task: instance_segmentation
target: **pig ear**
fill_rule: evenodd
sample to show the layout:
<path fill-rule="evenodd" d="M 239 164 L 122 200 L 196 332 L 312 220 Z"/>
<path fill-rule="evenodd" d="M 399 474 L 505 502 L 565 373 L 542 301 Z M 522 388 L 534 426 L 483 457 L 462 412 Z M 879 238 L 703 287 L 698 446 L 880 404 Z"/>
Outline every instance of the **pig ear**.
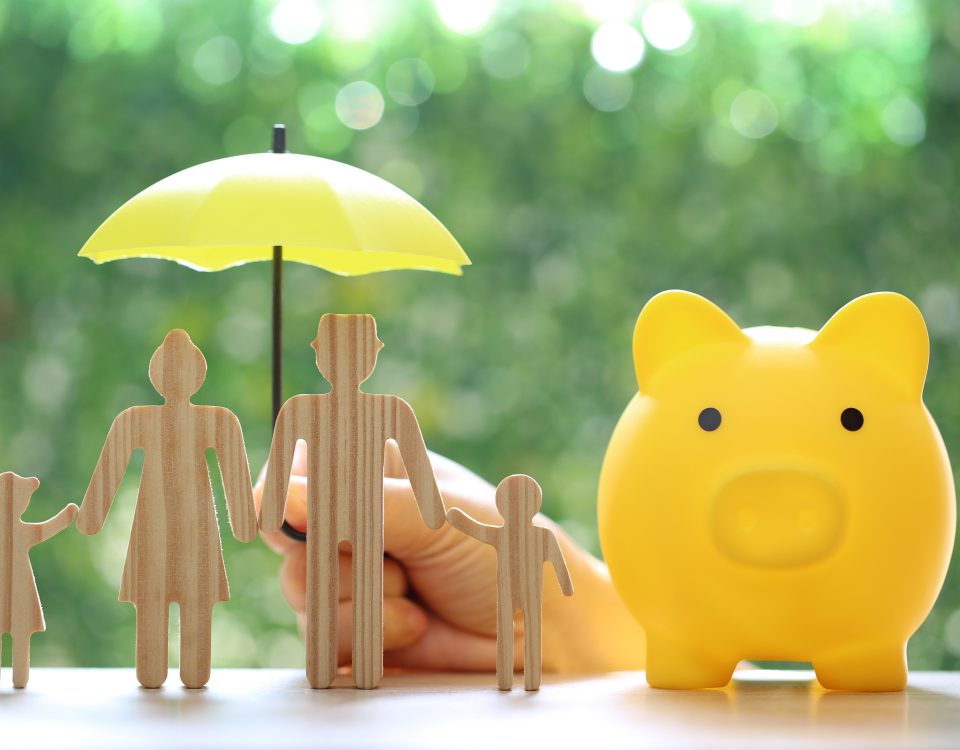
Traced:
<path fill-rule="evenodd" d="M 653 297 L 642 310 L 636 324 L 633 340 L 634 363 L 640 391 L 646 390 L 651 380 L 660 369 L 694 349 L 721 344 L 745 345 L 750 340 L 726 313 L 707 299 L 691 292 L 675 290 L 663 292 Z"/>
<path fill-rule="evenodd" d="M 833 315 L 809 345 L 818 350 L 830 348 L 847 352 L 852 356 L 865 360 L 888 374 L 910 397 L 921 398 L 929 360 L 929 338 L 923 318 L 917 307 L 905 296 L 889 292 L 880 292 L 862 296 L 850 302 Z"/>

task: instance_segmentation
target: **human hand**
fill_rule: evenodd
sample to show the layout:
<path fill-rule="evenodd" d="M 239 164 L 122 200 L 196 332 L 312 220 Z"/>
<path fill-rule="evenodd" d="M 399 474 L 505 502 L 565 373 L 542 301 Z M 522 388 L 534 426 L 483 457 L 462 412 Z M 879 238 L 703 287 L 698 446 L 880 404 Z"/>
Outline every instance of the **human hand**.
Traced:
<path fill-rule="evenodd" d="M 433 531 L 423 523 L 395 444 L 387 443 L 384 486 L 384 662 L 386 666 L 445 671 L 494 671 L 496 666 L 496 550 L 446 525 Z M 548 671 L 594 671 L 642 666 L 644 644 L 643 633 L 617 600 L 603 565 L 574 543 L 556 524 L 539 514 L 536 523 L 555 531 L 578 589 L 575 598 L 565 599 L 554 575 L 543 576 L 543 668 Z M 482 523 L 498 525 L 503 523 L 494 505 L 495 487 L 442 455 L 430 454 L 435 476 L 447 508 L 459 508 Z M 281 570 L 282 590 L 304 629 L 306 604 L 306 545 L 277 532 L 263 535 L 267 543 L 285 557 Z M 338 655 L 340 665 L 349 664 L 352 632 L 352 561 L 348 549 L 340 549 Z M 285 517 L 295 529 L 306 528 L 306 446 L 298 442 L 294 456 Z M 263 472 L 253 490 L 258 508 L 263 494 Z M 522 647 L 514 650 L 520 660 Z"/>

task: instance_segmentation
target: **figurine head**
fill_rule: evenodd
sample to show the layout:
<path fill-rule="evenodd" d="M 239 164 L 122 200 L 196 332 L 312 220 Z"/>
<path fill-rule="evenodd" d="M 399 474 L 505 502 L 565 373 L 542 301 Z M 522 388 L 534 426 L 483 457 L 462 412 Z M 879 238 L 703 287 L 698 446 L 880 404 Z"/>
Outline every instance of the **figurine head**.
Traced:
<path fill-rule="evenodd" d="M 540 485 L 530 476 L 519 474 L 509 476 L 502 480 L 497 488 L 495 500 L 497 509 L 505 521 L 512 520 L 530 520 L 540 511 L 542 500 L 542 491 Z"/>
<path fill-rule="evenodd" d="M 169 333 L 151 358 L 149 368 L 150 380 L 156 390 L 167 402 L 186 400 L 199 390 L 205 379 L 207 367 L 203 354 L 193 343 L 188 334 L 179 328 Z"/>
<path fill-rule="evenodd" d="M 370 377 L 376 365 L 378 353 L 383 346 L 377 335 L 376 322 L 373 316 L 364 314 L 348 315 L 326 314 L 320 319 L 317 337 L 311 344 L 316 353 L 316 363 L 319 371 L 334 386 L 358 386 Z"/>
<path fill-rule="evenodd" d="M 39 480 L 34 477 L 24 478 L 12 472 L 5 472 L 0 475 L 0 505 L 7 503 L 12 503 L 14 517 L 20 518 L 27 508 L 33 493 L 39 486 Z"/>

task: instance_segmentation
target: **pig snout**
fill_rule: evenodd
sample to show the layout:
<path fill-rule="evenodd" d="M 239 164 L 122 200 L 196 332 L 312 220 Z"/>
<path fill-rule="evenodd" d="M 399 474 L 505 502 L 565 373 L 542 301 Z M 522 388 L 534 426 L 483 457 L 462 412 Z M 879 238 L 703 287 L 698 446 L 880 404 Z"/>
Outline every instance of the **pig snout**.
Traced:
<path fill-rule="evenodd" d="M 845 505 L 843 493 L 839 486 L 829 479 L 811 471 L 779 468 L 745 472 L 722 484 L 713 500 L 710 516 L 710 531 L 715 544 L 728 557 L 742 564 L 760 568 L 788 568 L 814 563 L 830 555 L 840 543 L 845 527 Z"/>

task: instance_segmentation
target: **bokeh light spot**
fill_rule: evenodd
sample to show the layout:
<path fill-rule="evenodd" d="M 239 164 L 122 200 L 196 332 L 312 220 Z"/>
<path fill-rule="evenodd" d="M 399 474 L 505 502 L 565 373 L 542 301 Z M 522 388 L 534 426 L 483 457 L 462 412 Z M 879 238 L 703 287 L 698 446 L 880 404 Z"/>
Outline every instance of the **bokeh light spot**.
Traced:
<path fill-rule="evenodd" d="M 278 39 L 288 44 L 296 45 L 303 44 L 313 39 L 317 34 L 324 20 L 322 12 L 314 0 L 280 0 L 274 8 L 270 15 L 269 22 L 271 30 Z"/>
<path fill-rule="evenodd" d="M 490 22 L 497 8 L 497 0 L 434 0 L 434 4 L 437 14 L 444 26 L 456 33 L 464 35 L 474 34 L 483 30 Z"/>
<path fill-rule="evenodd" d="M 926 119 L 922 111 L 915 101 L 905 96 L 899 96 L 888 102 L 881 115 L 881 125 L 886 135 L 893 143 L 903 146 L 912 146 L 922 141 L 926 133 Z"/>
<path fill-rule="evenodd" d="M 586 17 L 594 22 L 603 23 L 610 21 L 629 21 L 636 15 L 638 2 L 634 0 L 581 0 L 580 4 Z"/>
<path fill-rule="evenodd" d="M 765 137 L 775 130 L 779 121 L 778 111 L 772 100 L 765 94 L 755 89 L 747 89 L 738 94 L 731 104 L 730 111 L 730 122 L 734 129 L 743 136 L 750 138 L 757 139 Z"/>
<path fill-rule="evenodd" d="M 583 86 L 584 95 L 587 100 L 595 109 L 605 112 L 612 112 L 624 108 L 630 101 L 633 91 L 633 82 L 629 75 L 622 73 L 613 73 L 598 67 L 593 67 L 585 76 Z"/>
<path fill-rule="evenodd" d="M 192 63 L 197 76 L 207 83 L 213 85 L 223 85 L 233 80 L 239 74 L 242 63 L 242 55 L 238 45 L 232 38 L 225 36 L 216 36 L 204 42 L 195 52 Z"/>
<path fill-rule="evenodd" d="M 755 150 L 755 146 L 752 141 L 744 138 L 739 133 L 720 123 L 713 123 L 705 134 L 703 143 L 708 157 L 715 162 L 722 165 L 732 167 L 746 163 L 752 156 Z"/>
<path fill-rule="evenodd" d="M 777 0 L 769 5 L 772 17 L 782 22 L 797 26 L 809 26 L 819 21 L 824 13 L 824 0 Z"/>
<path fill-rule="evenodd" d="M 366 130 L 376 125 L 382 118 L 385 107 L 384 99 L 379 89 L 371 83 L 366 81 L 356 81 L 345 86 L 337 93 L 335 104 L 336 113 L 341 122 L 348 127 L 355 130 Z"/>
<path fill-rule="evenodd" d="M 507 79 L 514 78 L 524 73 L 529 65 L 530 56 L 529 47 L 524 37 L 514 31 L 504 31 L 489 35 L 483 41 L 481 48 L 481 60 L 483 67 L 488 74 L 496 78 Z"/>
<path fill-rule="evenodd" d="M 645 42 L 639 31 L 629 24 L 618 22 L 610 22 L 602 25 L 594 33 L 591 40 L 591 52 L 594 59 L 602 68 L 612 72 L 626 72 L 638 66 L 643 58 L 645 50 Z"/>
<path fill-rule="evenodd" d="M 681 49 L 691 40 L 694 30 L 694 25 L 690 16 L 682 6 L 674 2 L 659 0 L 650 4 L 644 12 L 641 21 L 641 25 L 644 35 L 651 45 L 665 51 L 673 51 Z"/>
<path fill-rule="evenodd" d="M 429 98 L 433 91 L 435 83 L 435 77 L 431 68 L 422 59 L 410 58 L 395 62 L 387 71 L 386 80 L 386 89 L 390 96 L 399 104 L 406 106 L 415 106 L 421 104 Z"/>
<path fill-rule="evenodd" d="M 829 122 L 828 113 L 814 98 L 804 97 L 794 103 L 785 111 L 783 123 L 784 131 L 792 138 L 801 142 L 811 142 L 817 140 L 826 132 Z"/>

